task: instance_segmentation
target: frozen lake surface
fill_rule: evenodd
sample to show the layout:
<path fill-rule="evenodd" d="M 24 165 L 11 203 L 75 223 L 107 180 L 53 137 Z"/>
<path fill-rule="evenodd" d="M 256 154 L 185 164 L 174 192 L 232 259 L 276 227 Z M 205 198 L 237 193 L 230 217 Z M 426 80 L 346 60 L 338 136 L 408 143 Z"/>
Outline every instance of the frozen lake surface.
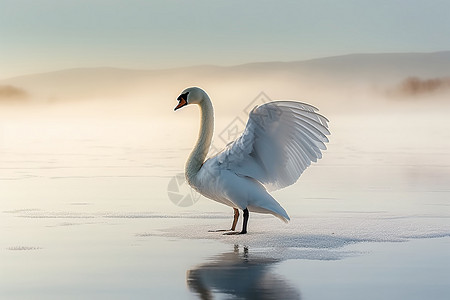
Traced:
<path fill-rule="evenodd" d="M 0 121 L 0 299 L 246 299 L 447 299 L 450 292 L 450 131 L 446 113 L 436 112 L 424 119 L 421 113 L 330 116 L 331 142 L 323 160 L 309 168 L 295 185 L 272 194 L 285 207 L 292 220 L 288 225 L 271 216 L 250 214 L 249 234 L 242 236 L 225 236 L 207 230 L 229 228 L 233 210 L 191 193 L 175 176 L 181 172 L 197 133 L 197 120 L 185 126 L 186 134 L 178 135 L 174 124 L 161 126 L 161 122 L 141 120 L 66 120 L 18 118 Z M 173 195 L 191 199 L 194 205 L 182 207 Z M 218 131 L 227 124 L 218 122 Z"/>

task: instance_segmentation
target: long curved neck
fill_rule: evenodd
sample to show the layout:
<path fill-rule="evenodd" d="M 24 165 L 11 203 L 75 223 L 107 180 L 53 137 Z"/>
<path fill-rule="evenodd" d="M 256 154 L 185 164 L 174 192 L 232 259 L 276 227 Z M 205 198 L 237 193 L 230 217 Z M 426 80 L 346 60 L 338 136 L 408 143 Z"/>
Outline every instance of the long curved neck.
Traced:
<path fill-rule="evenodd" d="M 191 182 L 192 178 L 198 173 L 209 151 L 213 135 L 214 127 L 214 114 L 213 107 L 211 101 L 208 96 L 205 95 L 204 99 L 200 102 L 199 107 L 200 105 L 201 120 L 198 140 L 197 141 L 186 163 L 185 174 L 188 182 Z"/>

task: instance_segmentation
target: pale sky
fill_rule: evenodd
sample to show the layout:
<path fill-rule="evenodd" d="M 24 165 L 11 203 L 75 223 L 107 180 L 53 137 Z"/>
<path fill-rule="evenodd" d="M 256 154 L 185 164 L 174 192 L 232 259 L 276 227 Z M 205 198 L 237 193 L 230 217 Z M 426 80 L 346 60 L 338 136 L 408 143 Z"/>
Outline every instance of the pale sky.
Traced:
<path fill-rule="evenodd" d="M 194 1 L 168 0 L 155 1 L 143 0 L 0 0 L 0 79 L 20 75 L 78 67 L 96 67 L 103 66 L 140 69 L 154 69 L 202 64 L 231 65 L 263 61 L 290 61 L 353 53 L 404 52 L 428 52 L 450 50 L 450 0 L 381 0 L 290 1 L 282 0 L 271 1 L 257 0 L 198 0 Z"/>

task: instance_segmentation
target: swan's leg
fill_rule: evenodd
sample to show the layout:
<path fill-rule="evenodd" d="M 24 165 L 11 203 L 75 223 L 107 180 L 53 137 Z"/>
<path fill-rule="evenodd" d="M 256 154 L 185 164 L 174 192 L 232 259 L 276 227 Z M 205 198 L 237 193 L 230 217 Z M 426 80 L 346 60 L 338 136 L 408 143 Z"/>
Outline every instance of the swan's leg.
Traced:
<path fill-rule="evenodd" d="M 235 208 L 233 208 L 234 210 L 234 217 L 231 229 L 227 230 L 226 229 L 218 230 L 209 230 L 209 232 L 218 232 L 233 231 L 235 230 L 237 222 L 238 222 L 239 214 L 239 210 Z"/>
<path fill-rule="evenodd" d="M 247 225 L 249 217 L 249 212 L 247 208 L 242 211 L 244 212 L 243 217 L 244 217 L 242 231 L 241 230 L 240 234 L 246 234 L 247 232 Z"/>
<path fill-rule="evenodd" d="M 237 221 L 238 223 L 239 214 L 239 210 L 235 208 L 234 209 L 234 217 L 231 229 L 231 231 L 234 231 L 236 227 Z"/>
<path fill-rule="evenodd" d="M 249 217 L 249 212 L 247 208 L 243 210 L 243 215 L 244 217 L 242 231 L 240 232 L 231 231 L 231 232 L 224 233 L 224 235 L 229 235 L 242 234 L 246 234 L 247 232 L 247 225 Z"/>

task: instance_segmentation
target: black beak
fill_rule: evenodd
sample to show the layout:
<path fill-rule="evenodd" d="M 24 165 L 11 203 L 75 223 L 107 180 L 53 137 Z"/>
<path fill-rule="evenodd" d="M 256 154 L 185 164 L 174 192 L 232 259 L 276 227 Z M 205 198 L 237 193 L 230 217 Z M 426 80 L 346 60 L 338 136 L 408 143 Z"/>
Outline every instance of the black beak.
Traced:
<path fill-rule="evenodd" d="M 175 111 L 180 108 L 182 108 L 182 107 L 187 105 L 188 104 L 187 99 L 188 93 L 184 93 L 186 94 L 182 94 L 176 99 L 179 101 L 178 105 L 174 108 L 174 112 Z"/>

